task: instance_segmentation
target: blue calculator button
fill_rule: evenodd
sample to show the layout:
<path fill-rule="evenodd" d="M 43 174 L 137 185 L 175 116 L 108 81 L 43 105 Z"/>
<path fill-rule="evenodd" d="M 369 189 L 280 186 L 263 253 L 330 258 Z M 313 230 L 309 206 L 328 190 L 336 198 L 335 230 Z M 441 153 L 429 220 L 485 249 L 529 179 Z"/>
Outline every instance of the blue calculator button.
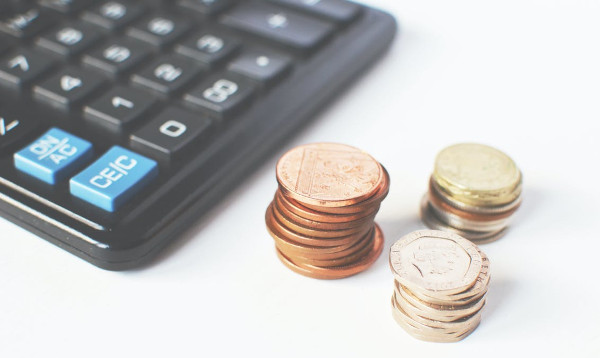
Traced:
<path fill-rule="evenodd" d="M 35 141 L 20 151 L 14 154 L 14 165 L 18 170 L 45 182 L 53 185 L 66 178 L 75 172 L 83 165 L 93 157 L 93 148 L 91 143 L 57 128 L 52 128 Z"/>
<path fill-rule="evenodd" d="M 133 196 L 153 180 L 158 174 L 158 167 L 157 162 L 118 146 L 114 146 L 94 163 L 70 180 L 70 190 L 71 194 L 109 212 L 114 212 Z"/>

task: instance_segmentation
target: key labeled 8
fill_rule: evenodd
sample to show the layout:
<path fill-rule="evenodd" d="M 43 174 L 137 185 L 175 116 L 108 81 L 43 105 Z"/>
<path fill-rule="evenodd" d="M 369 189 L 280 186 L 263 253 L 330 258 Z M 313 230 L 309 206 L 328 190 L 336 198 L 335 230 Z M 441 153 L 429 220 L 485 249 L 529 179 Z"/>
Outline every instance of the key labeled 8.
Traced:
<path fill-rule="evenodd" d="M 213 86 L 207 89 L 203 93 L 203 97 L 207 100 L 217 103 L 221 103 L 225 101 L 230 97 L 238 92 L 239 87 L 238 84 L 232 81 L 224 79 L 220 79 L 213 84 Z"/>

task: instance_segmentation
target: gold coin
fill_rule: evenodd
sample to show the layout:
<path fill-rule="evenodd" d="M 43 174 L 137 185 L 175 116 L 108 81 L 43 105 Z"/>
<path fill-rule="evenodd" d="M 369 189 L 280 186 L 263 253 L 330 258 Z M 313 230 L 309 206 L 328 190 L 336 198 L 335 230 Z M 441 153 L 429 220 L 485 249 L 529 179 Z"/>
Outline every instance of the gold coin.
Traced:
<path fill-rule="evenodd" d="M 396 279 L 403 285 L 411 289 L 415 288 L 421 290 L 447 295 L 464 292 L 473 286 L 482 268 L 482 257 L 476 246 L 469 241 L 457 235 L 448 232 L 432 230 L 419 230 L 411 233 L 403 237 L 391 246 L 389 262 Z"/>
<path fill-rule="evenodd" d="M 456 199 L 465 203 L 477 205 L 490 206 L 505 204 L 514 201 L 520 194 L 520 185 L 522 178 L 521 173 L 512 159 L 501 151 L 486 145 L 471 143 L 463 143 L 448 147 L 441 151 L 436 158 L 433 178 L 439 186 Z"/>
<path fill-rule="evenodd" d="M 384 179 L 384 175 L 379 163 L 368 154 L 356 148 L 347 145 L 331 143 L 317 143 L 296 147 L 282 156 L 277 165 L 276 171 L 277 179 L 284 194 L 300 202 L 319 206 L 332 207 L 346 206 L 358 203 L 374 195 Z"/>

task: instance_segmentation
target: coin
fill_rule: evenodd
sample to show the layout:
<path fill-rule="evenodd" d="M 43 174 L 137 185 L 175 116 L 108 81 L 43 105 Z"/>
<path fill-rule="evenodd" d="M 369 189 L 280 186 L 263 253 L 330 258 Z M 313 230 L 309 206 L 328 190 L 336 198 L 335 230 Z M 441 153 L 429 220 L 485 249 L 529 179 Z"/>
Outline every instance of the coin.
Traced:
<path fill-rule="evenodd" d="M 481 320 L 481 311 L 485 306 L 490 276 L 489 269 L 489 259 L 476 245 L 457 235 L 443 231 L 421 230 L 406 235 L 391 246 L 390 253 L 390 266 L 394 275 L 394 288 L 392 296 L 392 313 L 394 318 L 409 334 L 418 339 L 437 342 L 453 342 L 463 339 L 475 330 Z"/>
<path fill-rule="evenodd" d="M 348 277 L 356 274 L 365 270 L 373 264 L 381 253 L 384 244 L 383 235 L 380 228 L 377 225 L 373 237 L 373 245 L 369 253 L 358 261 L 352 264 L 344 266 L 323 268 L 312 265 L 309 265 L 296 263 L 277 250 L 278 257 L 285 265 L 293 271 L 306 276 L 319 279 L 338 279 Z"/>
<path fill-rule="evenodd" d="M 354 243 L 359 240 L 365 233 L 358 233 L 342 237 L 328 238 L 327 239 L 303 235 L 294 231 L 289 229 L 277 220 L 277 219 L 273 214 L 272 206 L 269 206 L 266 213 L 266 218 L 267 228 L 272 232 L 277 232 L 277 236 L 286 238 L 290 241 L 298 242 L 303 245 L 325 247 L 336 247 Z"/>
<path fill-rule="evenodd" d="M 433 176 L 434 180 L 454 197 L 460 198 L 460 201 L 472 204 L 489 205 L 496 205 L 509 203 L 516 199 L 520 193 L 514 191 L 521 184 L 521 173 L 512 159 L 502 152 L 489 146 L 473 143 L 463 143 L 448 147 L 441 151 L 436 158 Z"/>
<path fill-rule="evenodd" d="M 280 260 L 289 268 L 296 272 L 313 278 L 332 279 L 347 277 L 367 269 L 379 257 L 383 247 L 383 234 L 373 221 L 383 200 L 389 192 L 389 175 L 383 166 L 369 155 L 355 148 L 341 144 L 317 143 L 298 147 L 287 152 L 278 162 L 276 170 L 278 189 L 264 216 L 269 233 L 275 242 L 276 252 Z"/>
<path fill-rule="evenodd" d="M 426 196 L 424 196 L 421 203 L 420 213 L 422 220 L 430 229 L 447 231 L 458 235 L 478 244 L 493 242 L 503 236 L 506 232 L 506 228 L 498 231 L 490 232 L 486 232 L 468 231 L 455 228 L 448 225 L 439 219 L 432 211 Z"/>
<path fill-rule="evenodd" d="M 516 211 L 520 205 L 522 200 L 520 196 L 514 201 L 507 204 L 492 206 L 478 206 L 464 203 L 453 197 L 443 189 L 431 178 L 430 183 L 429 191 L 432 197 L 439 198 L 445 203 L 461 211 L 473 214 L 490 215 L 498 215 Z"/>
<path fill-rule="evenodd" d="M 327 207 L 315 205 L 307 203 L 303 203 L 303 205 L 311 209 L 317 210 L 325 213 L 341 215 L 359 213 L 365 212 L 379 206 L 380 204 L 385 198 L 389 192 L 389 175 L 384 167 L 380 166 L 383 173 L 383 180 L 380 185 L 376 189 L 376 193 L 365 200 L 359 203 L 352 205 L 337 207 Z"/>
<path fill-rule="evenodd" d="M 363 211 L 353 214 L 336 214 L 324 213 L 311 209 L 300 204 L 289 198 L 282 195 L 281 191 L 277 191 L 275 198 L 276 203 L 279 207 L 300 217 L 309 220 L 321 223 L 346 223 L 356 221 L 364 218 L 368 216 L 372 216 L 376 215 L 379 209 L 379 205 L 373 207 Z"/>
<path fill-rule="evenodd" d="M 328 207 L 337 207 L 351 205 L 363 201 L 374 194 L 374 190 L 379 186 L 384 179 L 379 163 L 372 157 L 363 151 L 347 145 L 332 143 L 318 143 L 300 146 L 293 149 L 282 156 L 277 165 L 276 173 L 279 184 L 286 195 L 304 203 Z"/>
<path fill-rule="evenodd" d="M 390 250 L 390 265 L 398 282 L 410 288 L 419 287 L 429 291 L 440 292 L 450 294 L 463 292 L 473 285 L 479 274 L 482 265 L 481 256 L 475 245 L 460 236 L 446 232 L 431 230 L 421 230 L 410 233 L 393 244 Z"/>

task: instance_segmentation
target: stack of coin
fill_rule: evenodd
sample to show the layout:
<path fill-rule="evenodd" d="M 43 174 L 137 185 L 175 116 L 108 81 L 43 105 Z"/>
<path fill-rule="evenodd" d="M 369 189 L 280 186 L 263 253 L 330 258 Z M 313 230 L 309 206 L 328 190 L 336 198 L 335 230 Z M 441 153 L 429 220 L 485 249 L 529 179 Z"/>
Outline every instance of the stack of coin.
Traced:
<path fill-rule="evenodd" d="M 481 311 L 484 306 L 490 277 L 488 258 L 475 244 L 453 233 L 431 230 L 422 230 L 408 234 L 395 243 L 390 250 L 390 264 L 395 280 L 395 287 L 392 299 L 392 311 L 395 319 L 410 335 L 422 340 L 437 342 L 454 342 L 463 339 L 475 330 L 481 319 Z"/>
<path fill-rule="evenodd" d="M 451 146 L 441 151 L 436 158 L 434 172 L 430 179 L 429 190 L 421 202 L 421 217 L 427 226 L 433 229 L 450 231 L 478 243 L 490 242 L 499 238 L 504 234 L 512 216 L 521 204 L 522 174 L 512 159 L 497 149 L 481 144 L 466 143 Z"/>
<path fill-rule="evenodd" d="M 389 177 L 385 169 L 371 156 L 361 150 L 342 144 L 318 143 L 300 146 L 291 150 L 282 156 L 277 165 L 276 174 L 279 187 L 273 200 L 266 212 L 266 222 L 269 233 L 274 239 L 279 258 L 288 268 L 302 275 L 320 279 L 336 279 L 350 276 L 365 270 L 378 258 L 383 248 L 383 234 L 373 220 L 389 190 Z"/>

